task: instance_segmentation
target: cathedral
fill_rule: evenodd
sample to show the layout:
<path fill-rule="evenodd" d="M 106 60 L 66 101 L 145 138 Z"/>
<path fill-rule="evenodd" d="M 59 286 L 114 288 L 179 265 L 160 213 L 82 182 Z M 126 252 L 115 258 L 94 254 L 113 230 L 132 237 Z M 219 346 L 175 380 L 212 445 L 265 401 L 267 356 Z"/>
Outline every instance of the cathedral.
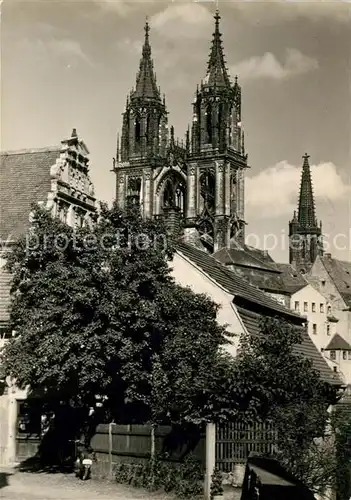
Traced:
<path fill-rule="evenodd" d="M 175 139 L 173 126 L 169 128 L 166 101 L 157 85 L 151 53 L 149 23 L 145 24 L 145 38 L 135 87 L 127 98 L 123 119 L 121 139 L 118 143 L 114 167 L 116 175 L 116 197 L 118 205 L 135 204 L 140 205 L 144 217 L 163 217 L 169 225 L 173 226 L 182 221 L 186 238 L 194 244 L 212 253 L 221 248 L 245 243 L 244 195 L 244 181 L 245 171 L 248 167 L 244 144 L 244 134 L 241 121 L 241 89 L 237 79 L 231 82 L 225 62 L 219 25 L 220 16 L 217 10 L 215 17 L 215 26 L 206 75 L 196 90 L 193 106 L 192 124 L 182 141 Z"/>

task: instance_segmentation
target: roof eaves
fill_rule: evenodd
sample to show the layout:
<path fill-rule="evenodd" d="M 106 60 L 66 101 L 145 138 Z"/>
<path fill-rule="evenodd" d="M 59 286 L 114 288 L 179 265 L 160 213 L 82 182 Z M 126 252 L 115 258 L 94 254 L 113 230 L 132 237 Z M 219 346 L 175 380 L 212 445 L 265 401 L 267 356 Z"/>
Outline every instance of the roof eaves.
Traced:
<path fill-rule="evenodd" d="M 60 151 L 62 148 L 62 146 L 56 145 L 55 146 L 51 146 L 40 148 L 34 148 L 15 150 L 10 150 L 0 151 L 0 155 L 3 156 L 7 156 L 24 154 L 28 154 L 49 152 Z"/>

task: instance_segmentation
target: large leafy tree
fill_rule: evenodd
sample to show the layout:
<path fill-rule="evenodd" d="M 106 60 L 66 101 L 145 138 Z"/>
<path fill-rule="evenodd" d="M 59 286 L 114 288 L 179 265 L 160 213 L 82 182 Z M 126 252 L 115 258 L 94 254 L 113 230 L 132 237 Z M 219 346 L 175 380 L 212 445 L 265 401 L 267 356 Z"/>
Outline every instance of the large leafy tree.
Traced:
<path fill-rule="evenodd" d="M 166 228 L 159 221 L 142 219 L 136 210 L 120 211 L 115 205 L 111 210 L 104 206 L 94 227 L 74 231 L 41 209 L 35 208 L 31 230 L 27 236 L 18 241 L 8 257 L 8 268 L 13 275 L 11 325 L 16 334 L 1 354 L 6 369 L 20 387 L 29 386 L 32 393 L 39 392 L 51 401 L 63 401 L 78 408 L 95 406 L 97 394 L 105 401 L 104 410 L 109 417 L 121 421 L 177 421 L 194 419 L 198 414 L 202 420 L 209 414 L 202 408 L 207 373 L 217 373 L 216 364 L 226 357 L 217 349 L 226 343 L 225 329 L 216 322 L 217 307 L 209 298 L 194 293 L 175 284 L 171 276 L 167 260 L 173 256 L 176 235 L 167 234 Z M 164 395 L 156 389 L 163 380 L 167 386 Z M 198 376 L 196 384 L 190 383 L 194 376 Z M 157 376 L 162 365 L 162 377 Z"/>
<path fill-rule="evenodd" d="M 296 469 L 293 451 L 306 450 L 312 438 L 321 435 L 331 394 L 307 360 L 294 354 L 293 346 L 301 341 L 301 332 L 284 322 L 274 319 L 263 321 L 259 337 L 243 336 L 238 356 L 234 360 L 223 350 L 229 340 L 224 327 L 216 322 L 217 306 L 206 296 L 197 294 L 176 284 L 171 276 L 168 261 L 175 251 L 176 235 L 168 234 L 163 224 L 155 220 L 145 220 L 134 210 L 121 211 L 115 206 L 111 209 L 103 206 L 94 227 L 73 230 L 52 217 L 44 209 L 34 208 L 31 231 L 15 245 L 8 257 L 8 268 L 13 275 L 11 325 L 16 334 L 6 346 L 1 357 L 7 371 L 21 387 L 29 386 L 32 393 L 39 392 L 54 405 L 59 402 L 82 410 L 82 423 L 87 417 L 88 407 L 95 407 L 97 394 L 105 402 L 96 417 L 128 423 L 138 422 L 169 423 L 199 428 L 206 421 L 273 419 L 284 435 L 284 428 L 289 430 L 289 439 L 282 440 L 281 445 L 291 457 L 291 468 Z"/>

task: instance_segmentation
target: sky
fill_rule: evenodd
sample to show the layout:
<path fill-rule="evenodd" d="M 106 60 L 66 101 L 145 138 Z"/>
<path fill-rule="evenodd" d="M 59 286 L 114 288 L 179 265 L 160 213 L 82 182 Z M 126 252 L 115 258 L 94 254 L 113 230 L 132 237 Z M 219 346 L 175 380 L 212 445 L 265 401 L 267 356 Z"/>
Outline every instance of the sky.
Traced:
<path fill-rule="evenodd" d="M 1 150 L 43 147 L 57 144 L 75 129 L 90 151 L 90 171 L 98 199 L 111 202 L 115 194 L 115 179 L 111 169 L 127 95 L 135 84 L 144 33 L 143 27 L 147 15 L 151 26 L 150 38 L 157 80 L 166 97 L 170 125 L 174 125 L 176 136 L 183 138 L 191 117 L 194 93 L 205 74 L 214 25 L 215 2 L 164 0 L 126 2 L 122 0 L 3 0 L 1 10 Z M 250 168 L 246 176 L 246 199 L 247 243 L 268 250 L 277 261 L 288 261 L 287 232 L 297 202 L 303 154 L 307 152 L 310 156 L 318 220 L 322 218 L 326 250 L 341 259 L 351 260 L 351 3 L 336 1 L 239 2 L 218 0 L 227 67 L 233 80 L 236 74 L 242 87 L 242 120 Z"/>

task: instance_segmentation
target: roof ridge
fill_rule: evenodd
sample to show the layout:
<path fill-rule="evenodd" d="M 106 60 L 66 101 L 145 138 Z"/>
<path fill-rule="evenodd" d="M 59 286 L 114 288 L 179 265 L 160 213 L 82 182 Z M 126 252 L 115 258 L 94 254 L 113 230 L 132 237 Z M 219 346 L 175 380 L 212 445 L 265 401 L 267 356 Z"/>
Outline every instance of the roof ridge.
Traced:
<path fill-rule="evenodd" d="M 211 261 L 211 267 L 215 270 L 219 270 L 223 277 L 232 281 L 233 285 L 238 287 L 242 286 L 244 290 L 241 292 L 234 292 L 227 288 L 225 284 L 219 285 L 226 289 L 228 293 L 238 296 L 245 300 L 256 304 L 269 310 L 292 317 L 303 319 L 302 317 L 281 304 L 268 294 L 255 285 L 250 283 L 247 279 L 230 270 L 225 266 L 219 262 L 211 255 L 193 246 L 183 242 L 179 242 L 178 245 L 179 250 L 182 254 L 182 250 L 190 252 L 190 257 L 185 254 L 192 261 L 191 252 L 193 252 L 193 259 L 197 254 L 204 256 Z M 194 263 L 201 268 L 204 273 L 209 275 L 211 279 L 218 283 L 217 279 L 211 276 L 201 265 L 201 264 Z M 258 297 L 252 296 L 251 298 L 250 291 L 255 291 L 258 295 Z"/>
<path fill-rule="evenodd" d="M 16 150 L 8 150 L 0 151 L 0 155 L 12 155 L 21 154 L 36 153 L 54 151 L 58 151 L 62 149 L 62 145 L 54 145 L 52 146 L 48 146 L 40 148 L 28 148 Z"/>

